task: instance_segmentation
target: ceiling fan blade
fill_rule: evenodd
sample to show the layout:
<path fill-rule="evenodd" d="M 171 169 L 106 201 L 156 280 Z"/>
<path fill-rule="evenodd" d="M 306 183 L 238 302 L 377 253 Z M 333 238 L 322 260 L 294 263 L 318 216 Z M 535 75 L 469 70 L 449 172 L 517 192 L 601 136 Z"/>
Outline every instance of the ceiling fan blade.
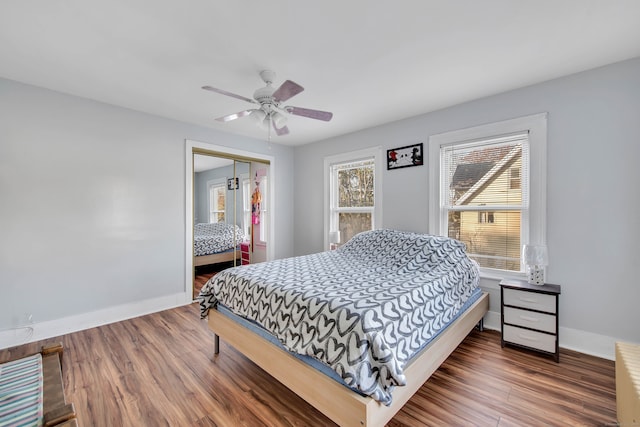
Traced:
<path fill-rule="evenodd" d="M 296 83 L 287 79 L 272 95 L 274 99 L 278 102 L 282 102 L 287 100 L 291 98 L 304 90 L 304 88 Z"/>
<path fill-rule="evenodd" d="M 330 121 L 334 115 L 330 112 L 323 111 L 304 108 L 288 106 L 284 109 L 290 113 L 296 115 L 310 118 L 325 121 Z"/>
<path fill-rule="evenodd" d="M 204 86 L 201 88 L 207 90 L 211 91 L 228 96 L 238 99 L 246 101 L 252 103 L 257 103 L 255 100 L 239 95 L 220 89 L 209 86 Z"/>
<path fill-rule="evenodd" d="M 252 113 L 253 110 L 245 110 L 240 112 L 232 114 L 217 118 L 215 120 L 223 122 L 226 122 L 234 120 L 248 115 Z"/>
<path fill-rule="evenodd" d="M 281 128 L 277 128 L 275 124 L 276 123 L 273 123 L 273 127 L 276 132 L 277 135 L 279 136 L 286 135 L 290 133 L 288 128 L 286 125 Z"/>

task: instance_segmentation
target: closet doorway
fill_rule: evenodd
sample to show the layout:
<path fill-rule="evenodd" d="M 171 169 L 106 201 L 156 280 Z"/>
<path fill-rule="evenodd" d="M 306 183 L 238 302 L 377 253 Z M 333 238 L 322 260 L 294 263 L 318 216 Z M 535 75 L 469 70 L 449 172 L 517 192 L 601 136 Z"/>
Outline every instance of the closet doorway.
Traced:
<path fill-rule="evenodd" d="M 207 278 L 222 270 L 233 266 L 271 260 L 274 245 L 273 208 L 273 157 L 187 140 L 187 198 L 186 215 L 187 219 L 186 242 L 186 298 L 194 300 Z"/>

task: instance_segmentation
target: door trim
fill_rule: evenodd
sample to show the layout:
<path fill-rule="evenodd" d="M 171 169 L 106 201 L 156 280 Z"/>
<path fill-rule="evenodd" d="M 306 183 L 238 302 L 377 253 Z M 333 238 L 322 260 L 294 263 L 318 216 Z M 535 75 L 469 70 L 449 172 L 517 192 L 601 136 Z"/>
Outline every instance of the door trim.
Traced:
<path fill-rule="evenodd" d="M 193 263 L 194 192 L 193 173 L 193 154 L 208 154 L 222 156 L 244 161 L 255 161 L 270 164 L 270 174 L 267 206 L 269 206 L 270 214 L 268 219 L 267 244 L 267 260 L 273 259 L 276 232 L 275 227 L 275 205 L 274 200 L 275 190 L 275 158 L 270 155 L 261 154 L 203 142 L 186 139 L 185 144 L 185 248 L 185 304 L 193 301 L 194 268 Z"/>

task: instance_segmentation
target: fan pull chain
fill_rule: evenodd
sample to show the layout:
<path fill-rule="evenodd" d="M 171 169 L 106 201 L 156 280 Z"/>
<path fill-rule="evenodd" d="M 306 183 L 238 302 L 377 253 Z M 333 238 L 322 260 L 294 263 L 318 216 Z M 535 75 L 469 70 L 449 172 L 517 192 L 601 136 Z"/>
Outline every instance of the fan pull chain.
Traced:
<path fill-rule="evenodd" d="M 270 112 L 269 117 L 268 136 L 268 148 L 270 151 L 272 147 L 271 142 L 271 131 L 273 124 L 272 114 Z"/>

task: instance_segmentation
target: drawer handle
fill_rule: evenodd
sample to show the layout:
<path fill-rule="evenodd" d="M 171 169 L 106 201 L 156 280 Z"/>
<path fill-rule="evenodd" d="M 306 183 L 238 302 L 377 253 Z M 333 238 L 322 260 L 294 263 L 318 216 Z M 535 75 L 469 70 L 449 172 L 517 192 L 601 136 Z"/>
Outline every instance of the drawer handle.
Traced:
<path fill-rule="evenodd" d="M 534 337 L 525 335 L 520 333 L 519 336 L 519 337 L 523 339 L 532 341 L 536 342 L 540 340 L 539 339 Z"/>
<path fill-rule="evenodd" d="M 537 299 L 531 298 L 519 297 L 520 301 L 531 303 L 536 303 L 538 302 Z"/>
<path fill-rule="evenodd" d="M 540 319 L 527 316 L 521 315 L 520 314 L 520 319 L 531 322 L 539 322 Z"/>

